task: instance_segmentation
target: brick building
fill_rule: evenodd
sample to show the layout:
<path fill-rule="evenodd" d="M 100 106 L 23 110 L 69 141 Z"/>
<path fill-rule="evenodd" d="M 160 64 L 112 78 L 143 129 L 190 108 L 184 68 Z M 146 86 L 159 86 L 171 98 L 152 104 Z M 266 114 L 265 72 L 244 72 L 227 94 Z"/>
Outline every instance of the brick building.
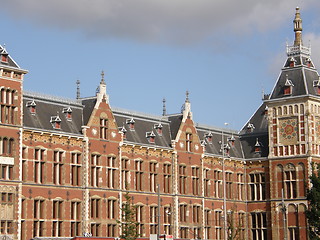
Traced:
<path fill-rule="evenodd" d="M 287 47 L 287 59 L 271 94 L 265 97 L 261 105 L 240 132 L 197 124 L 193 121 L 188 92 L 180 114 L 167 114 L 164 107 L 163 116 L 155 116 L 110 107 L 103 73 L 95 97 L 71 99 L 65 99 L 23 91 L 23 76 L 28 72 L 20 68 L 4 48 L 0 46 L 0 169 L 1 208 L 0 215 L 0 234 L 13 239 L 31 239 L 37 237 L 67 237 L 82 236 L 86 233 L 103 237 L 118 237 L 120 232 L 117 222 L 121 215 L 120 208 L 125 193 L 129 191 L 135 205 L 139 231 L 144 238 L 159 232 L 172 235 L 176 238 L 203 239 L 224 239 L 228 226 L 233 225 L 239 232 L 238 239 L 307 239 L 305 211 L 307 207 L 306 189 L 313 162 L 319 162 L 320 152 L 320 83 L 319 76 L 310 57 L 310 49 L 302 44 L 302 21 L 297 7 L 294 22 L 295 40 L 293 46 Z"/>

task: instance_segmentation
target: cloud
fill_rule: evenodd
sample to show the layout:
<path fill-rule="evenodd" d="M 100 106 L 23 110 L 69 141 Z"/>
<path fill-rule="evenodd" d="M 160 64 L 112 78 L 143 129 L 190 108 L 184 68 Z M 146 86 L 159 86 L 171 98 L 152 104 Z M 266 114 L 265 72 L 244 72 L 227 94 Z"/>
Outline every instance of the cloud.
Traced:
<path fill-rule="evenodd" d="M 110 0 L 13 0 L 0 0 L 2 12 L 9 14 L 13 19 L 18 17 L 22 20 L 28 20 L 44 26 L 52 26 L 67 30 L 78 30 L 87 36 L 99 38 L 115 38 L 130 39 L 147 42 L 176 43 L 189 43 L 200 42 L 207 39 L 220 39 L 227 35 L 245 36 L 252 31 L 264 31 L 275 28 L 285 20 L 292 16 L 293 9 L 302 0 L 270 0 L 266 1 L 246 0 L 238 1 L 224 0 Z M 312 6 L 314 0 L 310 0 L 308 4 Z M 301 7 L 305 7 L 302 2 Z"/>

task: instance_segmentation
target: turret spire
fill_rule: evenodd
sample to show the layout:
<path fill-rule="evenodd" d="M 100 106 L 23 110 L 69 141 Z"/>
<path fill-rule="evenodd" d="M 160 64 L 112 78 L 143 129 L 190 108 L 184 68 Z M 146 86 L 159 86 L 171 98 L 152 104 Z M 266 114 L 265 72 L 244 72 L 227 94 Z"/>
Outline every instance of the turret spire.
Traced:
<path fill-rule="evenodd" d="M 81 98 L 80 97 L 80 82 L 79 78 L 76 82 L 77 87 L 76 98 L 77 99 Z"/>
<path fill-rule="evenodd" d="M 299 7 L 296 8 L 295 19 L 293 20 L 294 26 L 295 38 L 294 42 L 294 46 L 302 46 L 302 20 L 300 16 L 300 14 Z"/>
<path fill-rule="evenodd" d="M 163 101 L 163 114 L 161 115 L 165 116 L 166 114 L 166 100 L 164 97 L 162 103 Z"/>

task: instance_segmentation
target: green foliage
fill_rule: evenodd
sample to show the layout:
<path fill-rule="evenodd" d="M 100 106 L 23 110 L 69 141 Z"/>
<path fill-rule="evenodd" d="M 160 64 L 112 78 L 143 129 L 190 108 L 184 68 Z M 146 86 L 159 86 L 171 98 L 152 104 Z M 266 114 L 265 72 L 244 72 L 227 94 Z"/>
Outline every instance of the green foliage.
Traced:
<path fill-rule="evenodd" d="M 228 231 L 227 239 L 230 240 L 241 240 L 241 234 L 240 234 L 243 227 L 244 227 L 243 224 L 244 219 L 235 219 L 235 213 L 236 207 L 235 207 L 228 213 L 227 218 L 227 233 Z"/>
<path fill-rule="evenodd" d="M 121 211 L 122 209 L 122 217 L 121 221 L 117 221 L 122 231 L 122 233 L 119 237 L 126 240 L 134 240 L 138 238 L 139 237 L 138 230 L 137 228 L 139 224 L 136 220 L 136 206 L 132 203 L 132 199 L 128 192 L 127 191 L 125 195 L 124 194 L 125 202 L 122 206 Z"/>
<path fill-rule="evenodd" d="M 312 186 L 312 188 L 308 191 L 307 195 L 307 199 L 309 202 L 309 208 L 306 212 L 306 216 L 308 220 L 309 228 L 309 237 L 311 240 L 315 240 L 320 239 L 320 187 L 320 166 L 318 163 L 317 168 L 317 174 L 314 168 L 312 174 L 310 178 Z"/>

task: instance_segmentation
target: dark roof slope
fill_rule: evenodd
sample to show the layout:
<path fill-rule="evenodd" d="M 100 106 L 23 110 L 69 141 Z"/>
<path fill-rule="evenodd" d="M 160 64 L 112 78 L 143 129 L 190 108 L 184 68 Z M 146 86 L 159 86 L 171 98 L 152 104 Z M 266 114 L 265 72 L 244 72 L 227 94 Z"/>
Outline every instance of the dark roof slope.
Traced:
<path fill-rule="evenodd" d="M 83 124 L 83 106 L 74 100 L 67 99 L 63 99 L 51 96 L 35 94 L 36 93 L 24 93 L 23 98 L 23 126 L 25 127 L 44 130 L 53 131 L 76 134 L 81 134 L 81 127 Z M 60 129 L 55 129 L 51 118 L 59 117 L 60 123 Z M 34 101 L 35 105 L 36 112 L 32 114 L 30 103 Z M 71 110 L 71 119 L 68 119 L 66 111 L 69 107 Z"/>
<path fill-rule="evenodd" d="M 304 57 L 300 55 L 293 57 L 288 57 L 284 67 L 282 70 L 270 96 L 270 99 L 275 99 L 288 97 L 292 97 L 306 95 L 313 95 L 318 96 L 316 90 L 314 86 L 314 81 L 319 79 L 319 75 L 314 67 L 313 63 L 308 57 Z M 292 84 L 292 93 L 287 95 L 284 94 L 285 83 L 289 80 Z M 290 62 L 294 60 L 294 66 L 290 66 Z"/>

